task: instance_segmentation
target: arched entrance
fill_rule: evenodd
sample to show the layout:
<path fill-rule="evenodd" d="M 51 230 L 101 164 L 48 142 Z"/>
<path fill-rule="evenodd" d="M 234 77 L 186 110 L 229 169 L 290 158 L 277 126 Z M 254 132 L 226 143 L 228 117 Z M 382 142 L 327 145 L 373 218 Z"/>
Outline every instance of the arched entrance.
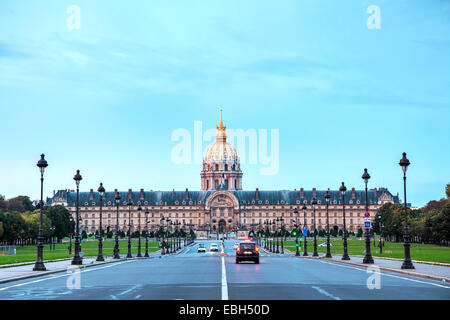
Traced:
<path fill-rule="evenodd" d="M 219 233 L 223 234 L 225 232 L 226 228 L 226 221 L 224 219 L 220 219 L 218 224 L 219 226 Z"/>

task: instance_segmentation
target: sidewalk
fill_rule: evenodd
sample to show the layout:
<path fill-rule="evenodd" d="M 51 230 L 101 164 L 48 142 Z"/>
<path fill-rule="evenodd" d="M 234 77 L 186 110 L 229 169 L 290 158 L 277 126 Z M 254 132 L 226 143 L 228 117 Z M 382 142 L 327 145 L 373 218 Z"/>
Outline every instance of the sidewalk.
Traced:
<path fill-rule="evenodd" d="M 319 258 L 314 258 L 310 256 L 306 257 L 295 257 L 298 258 L 303 258 L 320 259 L 364 267 L 376 266 L 385 271 L 393 272 L 425 278 L 441 281 L 450 282 L 450 266 L 433 265 L 426 263 L 413 262 L 415 269 L 401 269 L 401 267 L 403 260 L 384 259 L 377 257 L 373 257 L 375 263 L 371 264 L 363 264 L 363 256 L 350 256 L 350 260 L 341 260 L 342 255 L 335 255 L 330 259 L 325 257 L 325 253 L 319 253 Z"/>
<path fill-rule="evenodd" d="M 44 261 L 44 264 L 47 270 L 45 271 L 33 271 L 34 263 L 30 264 L 17 266 L 11 265 L 9 266 L 4 264 L 0 270 L 0 284 L 3 283 L 46 275 L 61 272 L 66 272 L 71 265 L 72 257 L 64 260 L 48 262 Z M 126 259 L 126 254 L 121 254 L 121 259 L 114 259 L 110 256 L 111 257 L 104 257 L 105 261 L 101 262 L 96 262 L 96 257 L 83 257 L 83 264 L 78 267 L 83 268 L 102 265 L 112 263 L 128 260 L 132 260 L 130 259 Z M 150 257 L 157 255 L 159 251 L 149 253 Z M 134 254 L 132 259 L 146 259 L 148 258 L 136 258 L 136 255 Z"/>

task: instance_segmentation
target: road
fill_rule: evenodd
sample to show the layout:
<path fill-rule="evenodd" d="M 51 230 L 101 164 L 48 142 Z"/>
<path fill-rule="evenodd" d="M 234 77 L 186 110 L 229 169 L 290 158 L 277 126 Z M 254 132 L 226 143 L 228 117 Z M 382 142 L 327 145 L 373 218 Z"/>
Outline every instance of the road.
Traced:
<path fill-rule="evenodd" d="M 202 242 L 209 248 L 209 243 L 218 241 L 198 241 L 193 245 L 184 249 L 177 255 L 157 255 L 152 258 L 131 260 L 83 269 L 80 273 L 80 289 L 71 287 L 78 282 L 67 281 L 75 278 L 74 274 L 60 273 L 8 283 L 0 284 L 0 300 L 55 299 L 123 300 L 146 299 L 227 300 L 252 299 L 256 300 L 275 299 L 331 299 L 335 300 L 354 299 L 450 299 L 450 284 L 442 282 L 382 271 L 380 277 L 380 288 L 368 289 L 367 278 L 377 276 L 360 267 L 316 259 L 296 258 L 291 254 L 278 255 L 261 252 L 260 264 L 247 263 L 235 264 L 233 241 L 225 241 L 225 252 L 228 256 L 220 256 L 217 252 L 197 253 L 197 245 Z"/>

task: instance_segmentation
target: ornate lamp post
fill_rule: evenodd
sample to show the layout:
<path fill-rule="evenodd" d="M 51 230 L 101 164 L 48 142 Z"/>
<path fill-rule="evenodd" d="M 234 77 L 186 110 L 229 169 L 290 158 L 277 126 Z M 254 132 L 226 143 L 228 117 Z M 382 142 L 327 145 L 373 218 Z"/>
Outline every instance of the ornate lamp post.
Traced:
<path fill-rule="evenodd" d="M 279 218 L 275 218 L 277 219 L 273 219 L 274 225 L 274 230 L 276 241 L 276 250 L 274 250 L 275 253 L 279 253 L 279 235 L 278 226 Z"/>
<path fill-rule="evenodd" d="M 316 235 L 317 237 L 316 226 L 316 221 L 315 210 L 315 206 L 317 203 L 316 199 L 314 196 L 311 203 L 312 204 L 313 210 L 313 219 L 314 237 L 314 249 L 313 256 L 318 256 L 317 247 L 317 240 Z"/>
<path fill-rule="evenodd" d="M 141 224 L 140 226 L 141 214 L 142 208 L 139 204 L 137 211 L 138 210 L 138 243 L 138 250 L 137 257 L 142 257 L 141 250 Z"/>
<path fill-rule="evenodd" d="M 164 221 L 165 219 L 163 215 L 162 214 L 160 221 L 160 225 L 162 233 L 161 246 L 161 255 L 165 255 L 165 251 L 164 234 L 165 236 L 164 227 Z"/>
<path fill-rule="evenodd" d="M 79 208 L 79 186 L 81 179 L 82 181 L 82 177 L 80 174 L 80 170 L 77 170 L 77 172 L 73 179 L 75 180 L 77 188 L 76 209 L 76 219 L 77 223 L 76 228 L 75 249 L 75 251 L 73 259 L 71 263 L 73 265 L 81 265 L 82 263 L 82 259 L 80 256 L 80 240 L 79 229 L 80 225 Z"/>
<path fill-rule="evenodd" d="M 300 256 L 299 248 L 299 244 L 298 240 L 299 236 L 299 232 L 302 230 L 299 231 L 298 228 L 298 219 L 299 213 L 297 209 L 295 209 L 294 213 L 296 218 L 295 221 L 295 230 L 297 231 L 296 234 L 296 251 L 295 256 Z"/>
<path fill-rule="evenodd" d="M 133 204 L 130 199 L 127 204 L 128 206 L 129 212 L 129 216 L 128 233 L 128 250 L 126 258 L 132 258 L 131 249 L 131 207 Z"/>
<path fill-rule="evenodd" d="M 105 194 L 105 188 L 104 188 L 102 183 L 100 183 L 98 190 L 100 197 L 100 210 L 99 235 L 98 251 L 98 255 L 96 261 L 104 261 L 104 259 L 102 253 L 102 243 L 103 239 L 102 234 L 102 214 L 103 198 Z"/>
<path fill-rule="evenodd" d="M 404 174 L 403 178 L 404 182 L 404 217 L 405 221 L 404 234 L 403 236 L 404 240 L 404 259 L 403 263 L 401 267 L 403 269 L 413 269 L 415 268 L 411 260 L 410 253 L 410 240 L 409 229 L 407 219 L 407 212 L 406 189 L 406 174 L 407 168 L 410 164 L 410 161 L 406 158 L 406 154 L 407 153 L 403 152 L 403 156 L 399 163 L 402 168 Z"/>
<path fill-rule="evenodd" d="M 343 223 L 344 229 L 343 240 L 344 252 L 342 257 L 341 260 L 350 260 L 350 258 L 348 254 L 347 239 L 346 223 L 345 214 L 345 193 L 347 189 L 344 184 L 344 182 L 342 182 L 342 184 L 339 190 L 342 197 L 343 215 Z"/>
<path fill-rule="evenodd" d="M 325 197 L 326 203 L 326 207 L 327 225 L 327 251 L 325 257 L 328 258 L 332 258 L 332 256 L 330 250 L 330 237 L 329 218 L 329 207 L 330 193 L 328 189 L 327 191 L 324 197 Z"/>
<path fill-rule="evenodd" d="M 43 237 L 42 216 L 42 212 L 44 204 L 43 199 L 43 183 L 44 179 L 43 176 L 45 169 L 48 165 L 47 161 L 44 159 L 45 155 L 41 153 L 41 159 L 37 162 L 37 166 L 39 167 L 41 175 L 41 191 L 40 206 L 39 204 L 40 210 L 40 219 L 39 230 L 37 240 L 37 257 L 33 271 L 47 271 L 43 261 Z"/>
<path fill-rule="evenodd" d="M 72 253 L 72 239 L 73 229 L 72 229 L 69 234 L 69 255 L 73 254 Z M 72 227 L 72 222 L 74 221 L 72 216 L 69 217 L 70 224 Z"/>
<path fill-rule="evenodd" d="M 114 259 L 120 259 L 119 250 L 119 239 L 118 241 L 119 233 L 119 207 L 121 198 L 119 192 L 117 192 L 115 196 L 116 208 L 116 231 L 115 238 L 114 255 Z"/>
<path fill-rule="evenodd" d="M 51 225 L 49 228 L 51 233 L 50 240 L 50 242 L 49 249 L 52 250 L 52 247 L 54 251 L 53 242 L 54 234 L 55 230 L 55 226 Z"/>
<path fill-rule="evenodd" d="M 378 216 L 379 220 L 379 229 L 380 235 L 379 244 L 380 254 L 382 254 L 382 224 L 381 220 L 382 216 L 380 215 Z"/>
<path fill-rule="evenodd" d="M 146 224 L 145 222 L 146 228 L 146 237 L 145 242 L 146 240 L 145 247 L 145 252 L 144 257 L 149 257 L 148 248 L 148 220 L 149 212 L 148 208 L 146 208 L 145 212 Z"/>
<path fill-rule="evenodd" d="M 284 254 L 284 245 L 283 241 L 284 233 L 284 218 L 280 218 L 281 226 L 281 241 L 280 239 L 281 245 L 281 249 L 280 253 L 283 254 Z"/>
<path fill-rule="evenodd" d="M 308 256 L 307 249 L 307 225 L 306 212 L 307 208 L 305 203 L 302 208 L 304 217 L 304 227 L 306 230 L 306 235 L 302 236 L 304 237 L 304 251 L 303 256 Z"/>
<path fill-rule="evenodd" d="M 373 258 L 371 254 L 370 241 L 370 235 L 369 228 L 365 228 L 365 234 L 366 252 L 365 256 L 363 260 L 363 263 L 369 264 L 373 264 L 374 262 Z M 370 176 L 367 170 L 367 168 L 365 168 L 362 177 L 365 183 L 365 193 L 366 201 L 365 208 L 367 213 L 369 212 L 368 195 L 368 190 L 367 185 L 370 178 Z"/>

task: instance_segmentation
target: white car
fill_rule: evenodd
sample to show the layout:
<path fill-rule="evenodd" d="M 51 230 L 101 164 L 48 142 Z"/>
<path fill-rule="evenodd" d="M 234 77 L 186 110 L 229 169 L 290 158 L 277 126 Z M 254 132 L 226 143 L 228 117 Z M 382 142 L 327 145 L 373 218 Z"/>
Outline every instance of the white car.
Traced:
<path fill-rule="evenodd" d="M 211 244 L 209 250 L 212 251 L 218 251 L 218 245 L 216 243 L 212 243 L 214 244 Z"/>
<path fill-rule="evenodd" d="M 320 244 L 319 243 L 318 247 L 326 247 L 327 245 L 327 243 L 325 242 Z M 330 248 L 332 246 L 331 242 L 330 244 Z"/>
<path fill-rule="evenodd" d="M 198 254 L 200 252 L 205 252 L 206 254 L 206 249 L 205 245 L 201 243 L 201 245 L 200 243 L 197 250 Z"/>

